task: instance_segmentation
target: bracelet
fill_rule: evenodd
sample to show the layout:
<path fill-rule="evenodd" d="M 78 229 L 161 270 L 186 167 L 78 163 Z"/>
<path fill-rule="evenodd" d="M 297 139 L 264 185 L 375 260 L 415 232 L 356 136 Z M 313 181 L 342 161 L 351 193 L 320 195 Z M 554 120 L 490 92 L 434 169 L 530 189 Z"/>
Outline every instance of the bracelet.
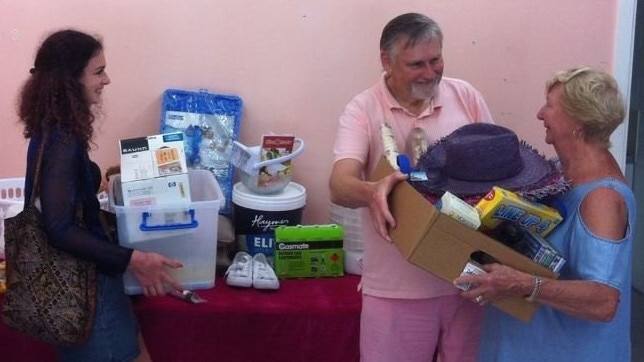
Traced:
<path fill-rule="evenodd" d="M 531 294 L 527 297 L 524 299 L 529 302 L 534 302 L 539 295 L 540 291 L 540 288 L 543 282 L 541 276 L 535 275 L 534 278 L 534 286 Z"/>

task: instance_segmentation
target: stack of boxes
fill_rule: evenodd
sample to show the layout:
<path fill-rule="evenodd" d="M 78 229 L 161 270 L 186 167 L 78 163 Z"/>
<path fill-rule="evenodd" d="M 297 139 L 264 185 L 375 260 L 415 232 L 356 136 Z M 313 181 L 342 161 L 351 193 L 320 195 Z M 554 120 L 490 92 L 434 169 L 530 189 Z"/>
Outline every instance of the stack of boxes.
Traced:
<path fill-rule="evenodd" d="M 187 204 L 191 201 L 188 178 L 188 170 L 185 157 L 183 133 L 171 133 L 144 137 L 120 140 L 121 160 L 121 178 L 124 205 L 133 206 L 180 204 Z"/>

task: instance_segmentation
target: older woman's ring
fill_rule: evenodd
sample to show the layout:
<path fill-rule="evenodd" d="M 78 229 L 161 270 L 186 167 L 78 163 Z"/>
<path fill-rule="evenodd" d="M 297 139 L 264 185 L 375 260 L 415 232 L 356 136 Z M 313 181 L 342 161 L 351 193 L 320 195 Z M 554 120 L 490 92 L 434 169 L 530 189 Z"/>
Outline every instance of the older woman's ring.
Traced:
<path fill-rule="evenodd" d="M 482 295 L 480 295 L 475 298 L 475 302 L 480 304 L 481 303 L 485 300 L 484 299 Z"/>

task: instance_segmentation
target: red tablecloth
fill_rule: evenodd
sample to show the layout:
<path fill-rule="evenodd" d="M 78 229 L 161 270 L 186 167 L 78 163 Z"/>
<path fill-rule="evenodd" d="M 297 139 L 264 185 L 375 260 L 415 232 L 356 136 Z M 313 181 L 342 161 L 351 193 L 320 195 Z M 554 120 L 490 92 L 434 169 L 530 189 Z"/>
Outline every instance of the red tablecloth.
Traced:
<path fill-rule="evenodd" d="M 231 288 L 221 278 L 217 278 L 215 288 L 196 292 L 209 302 L 200 304 L 191 304 L 173 297 L 147 298 L 141 296 L 133 297 L 133 304 L 153 361 L 302 361 L 347 362 L 359 360 L 359 320 L 361 297 L 357 290 L 358 276 L 348 275 L 343 277 L 312 279 L 282 279 L 279 291 L 265 291 Z M 0 322 L 0 361 L 54 361 L 54 351 L 50 346 L 33 341 L 7 328 L 4 324 Z"/>

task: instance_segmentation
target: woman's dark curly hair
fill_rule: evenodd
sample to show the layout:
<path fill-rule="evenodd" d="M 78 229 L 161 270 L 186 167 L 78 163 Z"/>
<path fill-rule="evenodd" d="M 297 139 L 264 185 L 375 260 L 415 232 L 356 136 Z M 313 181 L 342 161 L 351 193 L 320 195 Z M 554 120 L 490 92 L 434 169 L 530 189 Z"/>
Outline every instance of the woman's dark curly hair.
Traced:
<path fill-rule="evenodd" d="M 81 80 L 84 70 L 91 59 L 104 48 L 98 39 L 84 33 L 74 30 L 61 30 L 50 35 L 41 45 L 36 56 L 34 66 L 30 71 L 31 75 L 24 84 L 20 94 L 18 111 L 20 120 L 25 126 L 23 133 L 26 139 L 40 135 L 44 128 L 63 129 L 71 131 L 71 135 L 76 136 L 88 146 L 93 136 L 93 129 L 92 124 L 95 120 Z"/>

